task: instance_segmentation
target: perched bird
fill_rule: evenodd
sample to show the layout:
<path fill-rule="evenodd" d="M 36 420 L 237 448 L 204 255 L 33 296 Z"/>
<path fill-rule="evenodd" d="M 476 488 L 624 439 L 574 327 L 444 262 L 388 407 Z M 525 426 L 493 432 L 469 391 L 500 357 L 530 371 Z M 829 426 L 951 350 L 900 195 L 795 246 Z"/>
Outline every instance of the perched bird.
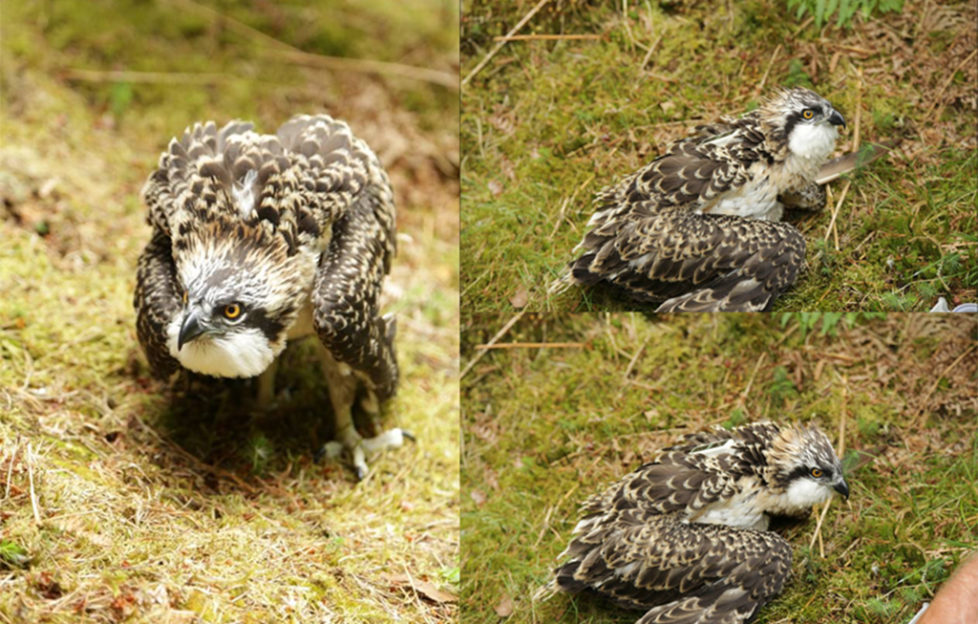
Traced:
<path fill-rule="evenodd" d="M 749 621 L 760 608 L 780 592 L 790 573 L 792 552 L 788 542 L 767 528 L 772 517 L 805 517 L 813 505 L 825 501 L 834 493 L 850 495 L 839 461 L 827 437 L 815 427 L 783 426 L 767 422 L 746 425 L 730 431 L 719 429 L 687 436 L 679 445 L 663 450 L 656 458 L 583 503 L 579 522 L 551 582 L 538 593 L 537 598 L 559 591 L 575 594 L 589 592 L 606 598 L 622 607 L 645 611 L 636 624 L 736 624 Z"/>
<path fill-rule="evenodd" d="M 669 146 L 663 154 L 641 169 L 598 193 L 586 236 L 574 251 L 581 253 L 550 291 L 561 290 L 571 283 L 586 285 L 603 284 L 641 302 L 661 302 L 656 311 L 755 311 L 767 309 L 780 294 L 794 283 L 805 258 L 805 241 L 797 229 L 781 220 L 785 207 L 816 211 L 825 205 L 826 191 L 814 181 L 820 168 L 834 150 L 838 126 L 846 123 L 829 102 L 808 89 L 798 87 L 777 92 L 758 109 L 739 117 L 696 128 L 691 135 Z"/>
<path fill-rule="evenodd" d="M 219 377 L 259 377 L 259 402 L 268 403 L 272 396 L 276 360 L 290 340 L 313 334 L 319 338 L 322 371 L 328 385 L 339 447 L 349 451 L 359 478 L 368 473 L 364 453 L 402 444 L 402 431 L 395 428 L 375 438 L 362 439 L 353 425 L 352 410 L 357 406 L 376 416 L 380 403 L 393 395 L 399 378 L 394 349 L 395 323 L 392 317 L 379 315 L 379 295 L 395 251 L 395 209 L 390 181 L 374 153 L 345 123 L 324 115 L 293 117 L 273 135 L 257 134 L 251 124 L 235 121 L 218 130 L 214 123 L 196 124 L 172 140 L 143 189 L 152 236 L 139 261 L 134 301 L 138 337 L 154 375 L 165 378 L 182 369 Z"/>

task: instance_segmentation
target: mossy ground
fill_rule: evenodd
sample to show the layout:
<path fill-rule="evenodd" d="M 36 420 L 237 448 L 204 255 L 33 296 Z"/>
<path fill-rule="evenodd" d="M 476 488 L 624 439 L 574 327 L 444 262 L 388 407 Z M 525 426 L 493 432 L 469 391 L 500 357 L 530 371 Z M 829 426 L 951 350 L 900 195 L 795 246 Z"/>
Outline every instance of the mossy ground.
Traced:
<path fill-rule="evenodd" d="M 634 313 L 561 317 L 529 315 L 512 327 L 500 348 L 488 352 L 462 380 L 463 429 L 462 476 L 462 622 L 546 622 L 631 623 L 639 616 L 591 598 L 560 595 L 534 604 L 529 597 L 545 583 L 576 522 L 578 504 L 684 433 L 712 424 L 731 426 L 764 419 L 818 423 L 839 449 L 840 430 L 844 429 L 843 462 L 852 491 L 850 501 L 832 500 L 814 546 L 810 548 L 820 511 L 784 534 L 794 547 L 793 582 L 761 613 L 757 623 L 827 624 L 841 622 L 891 623 L 908 621 L 966 554 L 978 548 L 978 347 L 976 318 L 921 314 L 895 314 L 871 318 L 827 314 L 785 315 L 699 315 L 650 319 Z M 494 325 L 475 325 L 462 336 L 463 361 L 471 358 L 498 330 Z M 566 343 L 564 348 L 531 348 L 518 343 Z"/>
<path fill-rule="evenodd" d="M 458 582 L 458 168 L 457 7 L 452 2 L 288 4 L 220 3 L 218 11 L 187 0 L 152 3 L 5 2 L 0 9 L 2 40 L 0 138 L 0 468 L 0 622 L 443 622 L 455 619 Z M 169 388 L 151 379 L 136 341 L 132 303 L 136 259 L 150 236 L 138 192 L 169 139 L 197 120 L 249 119 L 268 132 L 295 113 L 328 112 L 346 121 L 373 147 L 391 174 L 399 210 L 399 254 L 385 290 L 386 309 L 397 313 L 402 383 L 384 424 L 413 430 L 419 442 L 373 459 L 371 477 L 358 485 L 343 461 L 313 462 L 313 452 L 331 433 L 322 423 L 329 400 L 306 345 L 290 347 L 278 378 L 278 409 L 255 413 L 250 382 L 194 382 Z M 368 58 L 434 70 L 422 79 L 346 68 L 316 55 Z"/>
<path fill-rule="evenodd" d="M 974 300 L 978 281 L 978 208 L 976 138 L 978 123 L 975 3 L 937 3 L 908 0 L 902 12 L 855 19 L 850 29 L 831 25 L 816 30 L 810 19 L 799 23 L 780 0 L 750 0 L 739 2 L 551 3 L 531 19 L 519 34 L 598 35 L 596 40 L 511 40 L 462 89 L 462 305 L 467 315 L 512 313 L 511 298 L 536 311 L 636 310 L 636 304 L 576 288 L 554 297 L 546 288 L 562 271 L 583 235 L 595 192 L 644 164 L 698 123 L 749 110 L 775 86 L 798 84 L 815 88 L 845 114 L 849 127 L 836 146 L 839 153 L 851 151 L 858 122 L 860 144 L 901 139 L 889 156 L 849 175 L 851 185 L 831 226 L 846 181 L 830 183 L 830 204 L 823 212 L 793 220 L 808 240 L 807 270 L 774 310 L 928 310 L 941 295 L 953 303 Z M 473 70 L 495 43 L 490 36 L 505 35 L 536 3 L 476 1 L 463 8 L 463 77 Z"/>

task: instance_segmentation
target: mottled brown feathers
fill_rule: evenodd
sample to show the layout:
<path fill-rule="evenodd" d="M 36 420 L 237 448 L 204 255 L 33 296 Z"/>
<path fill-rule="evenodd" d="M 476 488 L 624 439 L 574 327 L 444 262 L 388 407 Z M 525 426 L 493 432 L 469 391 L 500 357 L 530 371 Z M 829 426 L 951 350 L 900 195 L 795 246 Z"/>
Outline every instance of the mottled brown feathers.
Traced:
<path fill-rule="evenodd" d="M 689 136 L 670 145 L 660 156 L 637 171 L 597 193 L 589 229 L 578 248 L 580 255 L 571 263 L 563 281 L 609 288 L 637 301 L 659 303 L 658 311 L 755 311 L 767 309 L 777 297 L 794 283 L 804 263 L 805 243 L 795 227 L 779 222 L 783 207 L 813 210 L 823 207 L 826 193 L 812 179 L 821 154 L 808 160 L 789 151 L 790 127 L 796 120 L 799 107 L 811 106 L 825 111 L 827 135 L 834 143 L 834 124 L 842 120 L 826 101 L 807 89 L 780 90 L 760 108 L 737 119 L 727 118 L 695 128 Z"/>
<path fill-rule="evenodd" d="M 645 611 L 637 622 L 644 624 L 741 624 L 751 620 L 762 606 L 779 593 L 790 574 L 792 553 L 787 541 L 767 529 L 767 515 L 797 515 L 810 509 L 810 502 L 799 503 L 792 482 L 806 477 L 812 465 L 827 472 L 825 486 L 845 490 L 840 464 L 825 435 L 813 427 L 784 427 L 771 423 L 754 423 L 730 430 L 716 429 L 692 434 L 658 453 L 652 460 L 583 502 L 579 521 L 550 583 L 538 596 L 555 591 L 596 594 L 624 608 Z"/>
<path fill-rule="evenodd" d="M 380 399 L 393 394 L 398 370 L 393 349 L 394 322 L 379 314 L 379 293 L 395 252 L 395 208 L 389 179 L 372 151 L 344 123 L 324 115 L 300 116 L 287 121 L 274 136 L 255 133 L 252 124 L 236 121 L 219 128 L 212 122 L 195 124 L 169 143 L 143 190 L 153 235 L 140 260 L 135 298 L 138 336 L 156 375 L 167 376 L 180 366 L 168 347 L 173 324 L 184 305 L 181 299 L 191 285 L 181 281 L 192 275 L 205 294 L 219 288 L 235 292 L 246 303 L 257 301 L 267 306 L 249 308 L 249 320 L 265 332 L 274 349 L 282 348 L 286 333 L 308 300 L 312 302 L 314 330 L 335 361 L 350 367 Z"/>

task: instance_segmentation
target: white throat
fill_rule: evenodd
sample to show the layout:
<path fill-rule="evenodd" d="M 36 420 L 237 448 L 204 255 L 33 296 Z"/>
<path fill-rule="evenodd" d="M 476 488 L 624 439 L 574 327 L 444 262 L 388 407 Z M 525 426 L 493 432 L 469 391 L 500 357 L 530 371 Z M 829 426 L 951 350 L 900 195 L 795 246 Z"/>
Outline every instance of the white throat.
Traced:
<path fill-rule="evenodd" d="M 212 336 L 201 336 L 183 345 L 182 349 L 177 349 L 181 318 L 177 316 L 168 327 L 167 336 L 168 350 L 184 367 L 195 372 L 218 377 L 253 377 L 261 374 L 284 348 L 285 344 L 284 339 L 279 346 L 269 342 L 263 333 L 257 328 L 239 328 L 235 331 L 220 337 Z"/>
<path fill-rule="evenodd" d="M 819 165 L 830 156 L 835 147 L 838 132 L 836 127 L 827 123 L 808 124 L 798 123 L 792 129 L 788 144 L 789 150 L 792 154 L 803 159 L 809 159 L 815 161 Z"/>

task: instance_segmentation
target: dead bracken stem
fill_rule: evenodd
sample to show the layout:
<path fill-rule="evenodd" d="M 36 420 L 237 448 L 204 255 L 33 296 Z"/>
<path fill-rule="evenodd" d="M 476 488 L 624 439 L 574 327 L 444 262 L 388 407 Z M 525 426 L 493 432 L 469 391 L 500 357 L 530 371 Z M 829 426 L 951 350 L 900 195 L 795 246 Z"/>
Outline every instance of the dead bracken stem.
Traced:
<path fill-rule="evenodd" d="M 35 487 L 33 470 L 34 456 L 31 442 L 28 441 L 26 454 L 25 456 L 28 473 L 29 487 L 29 491 L 34 519 L 37 525 L 41 525 L 41 520 Z"/>
<path fill-rule="evenodd" d="M 857 69 L 857 78 L 856 107 L 853 128 L 853 139 L 852 152 L 858 154 L 860 142 L 861 108 L 861 98 L 863 83 L 861 69 Z M 834 240 L 835 251 L 840 251 L 840 247 L 836 225 L 837 218 L 850 186 L 850 180 L 847 179 L 844 187 L 838 201 L 833 210 L 831 219 L 823 241 L 827 242 L 831 234 Z"/>
<path fill-rule="evenodd" d="M 525 307 L 510 319 L 487 344 L 489 346 L 496 344 L 525 313 L 528 308 Z M 489 350 L 489 348 L 484 348 L 479 350 L 477 354 L 472 358 L 462 370 L 459 376 L 461 380 L 466 374 Z"/>
<path fill-rule="evenodd" d="M 177 4 L 196 12 L 205 14 L 224 25 L 229 29 L 258 43 L 270 44 L 272 52 L 288 58 L 299 64 L 317 67 L 403 77 L 432 83 L 456 90 L 459 88 L 457 77 L 453 74 L 432 69 L 367 59 L 337 57 L 308 53 L 268 35 L 218 11 L 189 0 L 169 0 L 173 4 Z"/>
<path fill-rule="evenodd" d="M 521 41 L 544 40 L 600 40 L 602 36 L 593 34 L 565 34 L 561 35 L 555 34 L 535 34 L 529 35 L 496 36 L 492 39 L 495 41 Z"/>
<path fill-rule="evenodd" d="M 755 97 L 761 93 L 766 83 L 769 74 L 774 62 L 782 49 L 782 45 L 780 43 L 773 52 L 766 69 L 758 86 L 755 92 Z"/>
<path fill-rule="evenodd" d="M 939 104 L 944 93 L 953 80 L 954 76 L 969 62 L 974 58 L 978 50 L 973 50 L 970 55 L 961 62 L 949 75 L 942 86 L 936 97 L 935 96 L 925 117 L 929 117 L 936 107 L 936 114 L 930 123 L 935 123 L 940 119 L 944 106 Z"/>
<path fill-rule="evenodd" d="M 505 44 L 512 37 L 550 0 L 540 0 L 504 37 L 501 41 L 498 42 L 466 77 L 461 82 L 462 86 L 466 85 L 471 78 L 478 73 Z"/>
<path fill-rule="evenodd" d="M 511 343 L 487 344 L 478 345 L 474 348 L 481 350 L 498 349 L 533 348 L 583 348 L 586 343 L 576 342 L 553 342 L 549 343 L 541 342 L 509 342 Z"/>
<path fill-rule="evenodd" d="M 845 449 L 845 435 L 847 415 L 847 392 L 848 382 L 845 377 L 841 377 L 842 397 L 842 407 L 840 419 L 837 448 L 837 454 L 840 458 L 844 455 Z M 831 503 L 831 498 L 824 505 L 817 522 L 816 527 L 809 545 L 809 551 L 813 547 L 816 539 L 819 541 L 819 553 L 820 557 L 824 558 L 824 545 L 821 533 L 821 527 L 826 516 Z"/>

